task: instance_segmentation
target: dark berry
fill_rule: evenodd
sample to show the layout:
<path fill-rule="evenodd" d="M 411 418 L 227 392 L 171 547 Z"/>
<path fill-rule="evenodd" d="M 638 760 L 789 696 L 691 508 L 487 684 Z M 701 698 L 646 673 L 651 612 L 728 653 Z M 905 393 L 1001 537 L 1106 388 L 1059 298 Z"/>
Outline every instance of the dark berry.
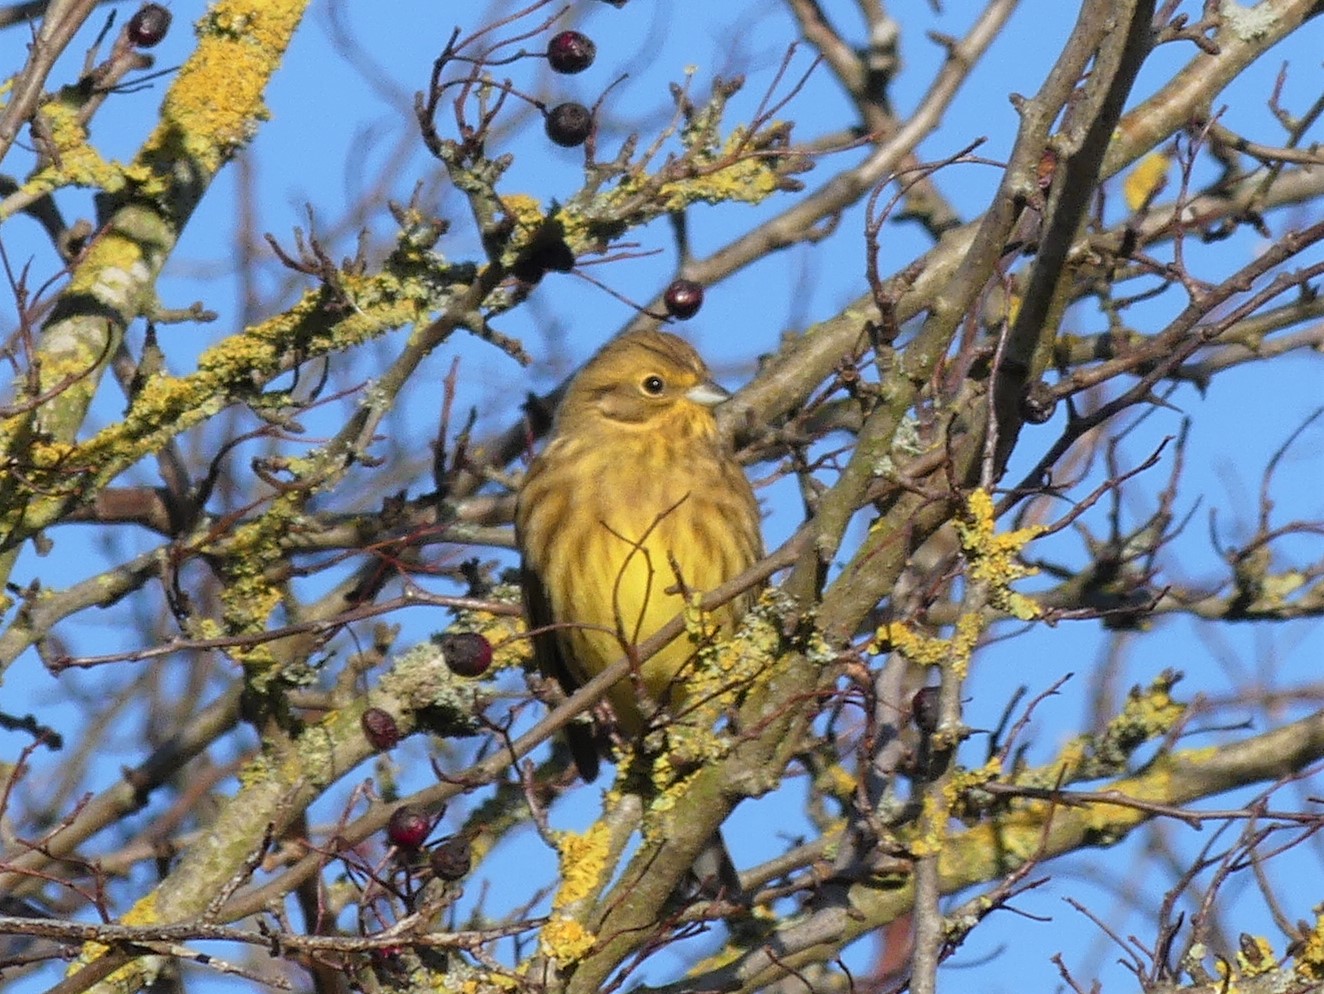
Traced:
<path fill-rule="evenodd" d="M 548 270 L 565 273 L 573 270 L 575 265 L 575 256 L 564 240 L 558 238 L 542 242 L 540 246 L 540 257 Z"/>
<path fill-rule="evenodd" d="M 596 55 L 596 45 L 589 37 L 577 31 L 567 30 L 554 35 L 549 41 L 546 52 L 550 68 L 556 72 L 564 74 L 575 74 L 583 71 L 591 65 Z"/>
<path fill-rule="evenodd" d="M 374 707 L 365 710 L 361 718 L 361 724 L 365 737 L 374 749 L 381 751 L 393 748 L 400 740 L 399 729 L 393 716 L 381 708 Z"/>
<path fill-rule="evenodd" d="M 431 829 L 431 822 L 423 810 L 411 805 L 402 805 L 393 812 L 387 825 L 387 838 L 392 845 L 404 850 L 416 850 L 422 845 Z"/>
<path fill-rule="evenodd" d="M 170 11 L 162 5 L 155 3 L 147 3 L 138 9 L 129 20 L 126 27 L 127 38 L 136 47 L 147 48 L 157 45 L 165 36 L 169 28 L 172 18 Z"/>
<path fill-rule="evenodd" d="M 429 858 L 430 867 L 437 878 L 447 881 L 456 881 L 468 873 L 472 864 L 472 854 L 469 840 L 463 836 L 455 836 L 443 842 L 431 851 Z"/>
<path fill-rule="evenodd" d="M 512 265 L 510 271 L 517 279 L 523 283 L 532 285 L 539 283 L 548 270 L 533 254 L 524 253 Z"/>
<path fill-rule="evenodd" d="M 940 689 L 935 686 L 925 686 L 915 693 L 912 700 L 912 716 L 916 726 L 927 735 L 934 732 L 938 726 L 939 720 L 939 703 Z"/>
<path fill-rule="evenodd" d="M 490 642 L 482 635 L 475 633 L 455 633 L 442 636 L 439 640 L 439 645 L 448 668 L 458 676 L 475 677 L 482 675 L 490 666 L 493 654 Z"/>
<path fill-rule="evenodd" d="M 540 237 L 528 246 L 511 265 L 511 273 L 524 283 L 537 284 L 548 271 L 569 272 L 575 267 L 575 255 L 564 240 L 558 237 L 548 238 Z"/>
<path fill-rule="evenodd" d="M 390 945 L 372 949 L 370 953 L 373 960 L 377 965 L 382 966 L 394 972 L 399 970 L 402 965 L 400 961 L 403 953 L 403 946 Z"/>
<path fill-rule="evenodd" d="M 704 288 L 697 282 L 685 279 L 675 279 L 664 291 L 664 304 L 669 315 L 681 320 L 687 320 L 696 314 L 702 305 L 704 297 Z"/>
<path fill-rule="evenodd" d="M 590 135 L 593 125 L 592 114 L 588 108 L 578 102 L 568 102 L 557 105 L 546 114 L 545 129 L 548 137 L 558 145 L 569 148 L 583 144 Z"/>

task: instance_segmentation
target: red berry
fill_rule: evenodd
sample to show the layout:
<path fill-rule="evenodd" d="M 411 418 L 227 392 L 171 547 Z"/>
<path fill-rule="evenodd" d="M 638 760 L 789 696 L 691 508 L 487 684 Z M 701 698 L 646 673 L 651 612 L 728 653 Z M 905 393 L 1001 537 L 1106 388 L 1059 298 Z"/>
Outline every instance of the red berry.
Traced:
<path fill-rule="evenodd" d="M 126 32 L 129 41 L 135 46 L 145 48 L 153 47 L 164 38 L 169 28 L 172 18 L 170 11 L 162 5 L 155 3 L 146 3 L 135 12 L 127 23 Z"/>
<path fill-rule="evenodd" d="M 484 636 L 476 633 L 454 633 L 441 636 L 438 641 L 446 666 L 458 676 L 475 677 L 482 675 L 491 665 L 493 654 L 491 644 Z"/>
<path fill-rule="evenodd" d="M 669 285 L 664 293 L 664 303 L 669 315 L 682 320 L 687 320 L 696 314 L 702 305 L 704 297 L 704 288 L 697 282 L 685 279 L 676 279 Z"/>
<path fill-rule="evenodd" d="M 383 751 L 394 747 L 400 741 L 400 733 L 394 717 L 383 709 L 374 707 L 365 710 L 361 718 L 361 726 L 368 742 L 378 751 Z"/>
<path fill-rule="evenodd" d="M 549 138 L 558 145 L 569 148 L 583 144 L 589 136 L 593 127 L 592 114 L 588 108 L 578 102 L 568 102 L 557 105 L 546 114 L 545 129 Z"/>
<path fill-rule="evenodd" d="M 458 880 L 468 873 L 472 864 L 472 853 L 469 840 L 463 836 L 454 836 L 434 848 L 429 857 L 430 867 L 437 878 L 447 881 Z"/>
<path fill-rule="evenodd" d="M 549 41 L 546 53 L 550 67 L 553 71 L 564 74 L 575 74 L 583 71 L 591 65 L 596 55 L 596 45 L 589 37 L 577 31 L 567 30 L 554 35 Z"/>
<path fill-rule="evenodd" d="M 402 805 L 393 812 L 387 825 L 387 839 L 393 845 L 404 850 L 416 850 L 423 844 L 432 827 L 429 818 L 420 808 L 410 805 Z"/>
<path fill-rule="evenodd" d="M 925 686 L 915 693 L 912 700 L 912 717 L 918 729 L 926 734 L 930 734 L 936 730 L 939 722 L 939 703 L 940 689 L 935 686 Z"/>

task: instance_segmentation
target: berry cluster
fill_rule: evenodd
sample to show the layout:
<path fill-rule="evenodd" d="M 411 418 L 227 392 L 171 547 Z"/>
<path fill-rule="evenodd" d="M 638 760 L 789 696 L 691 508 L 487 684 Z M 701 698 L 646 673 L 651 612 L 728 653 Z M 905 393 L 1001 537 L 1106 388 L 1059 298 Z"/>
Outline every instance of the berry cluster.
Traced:
<path fill-rule="evenodd" d="M 587 140 L 593 129 L 593 116 L 589 108 L 580 103 L 571 101 L 558 104 L 545 114 L 545 129 L 549 139 L 559 146 L 570 148 L 579 146 Z M 596 55 L 596 45 L 589 37 L 578 31 L 564 30 L 553 36 L 547 44 L 546 55 L 551 70 L 561 74 L 575 74 L 585 71 L 592 63 Z"/>
<path fill-rule="evenodd" d="M 549 107 L 539 103 L 544 119 L 544 129 L 549 141 L 563 148 L 578 148 L 591 138 L 596 127 L 595 110 L 578 101 L 564 101 Z M 575 257 L 563 239 L 554 233 L 533 240 L 511 267 L 512 274 L 524 284 L 537 284 L 547 271 L 569 272 L 574 267 Z M 561 30 L 548 40 L 544 54 L 551 70 L 561 75 L 572 75 L 584 72 L 593 64 L 597 53 L 596 43 L 587 35 L 577 30 Z M 693 280 L 678 278 L 665 289 L 662 300 L 667 316 L 676 320 L 688 320 L 698 312 L 704 300 L 704 287 Z M 606 0 L 622 7 L 624 0 Z"/>
<path fill-rule="evenodd" d="M 406 804 L 396 808 L 389 819 L 386 831 L 387 841 L 407 858 L 411 857 L 421 849 L 444 810 L 440 811 L 435 820 L 419 807 Z M 428 852 L 428 865 L 435 877 L 448 882 L 458 881 L 468 873 L 472 864 L 472 851 L 469 839 L 462 834 L 445 838 Z"/>

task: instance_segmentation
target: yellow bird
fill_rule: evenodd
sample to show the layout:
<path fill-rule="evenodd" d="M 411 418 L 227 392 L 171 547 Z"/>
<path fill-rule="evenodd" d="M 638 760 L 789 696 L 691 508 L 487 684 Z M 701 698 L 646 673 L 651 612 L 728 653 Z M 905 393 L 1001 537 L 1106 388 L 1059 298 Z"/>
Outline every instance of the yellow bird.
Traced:
<path fill-rule="evenodd" d="M 531 628 L 562 626 L 533 636 L 536 658 L 543 673 L 558 680 L 568 694 L 623 655 L 621 640 L 637 645 L 678 614 L 685 605 L 684 593 L 706 593 L 740 574 L 763 556 L 758 506 L 746 476 L 718 433 L 712 408 L 728 398 L 691 345 L 669 332 L 647 331 L 625 335 L 607 344 L 570 383 L 544 450 L 533 460 L 519 495 L 516 518 L 526 610 Z M 696 649 L 684 633 L 642 664 L 642 682 L 654 703 L 674 708 L 684 698 L 685 667 Z M 650 716 L 642 710 L 631 679 L 620 680 L 607 695 L 623 732 L 636 737 L 645 730 Z M 585 727 L 574 724 L 568 731 L 572 751 L 585 781 L 597 775 L 597 751 Z M 728 633 L 753 599 L 752 592 L 719 608 L 712 618 Z"/>

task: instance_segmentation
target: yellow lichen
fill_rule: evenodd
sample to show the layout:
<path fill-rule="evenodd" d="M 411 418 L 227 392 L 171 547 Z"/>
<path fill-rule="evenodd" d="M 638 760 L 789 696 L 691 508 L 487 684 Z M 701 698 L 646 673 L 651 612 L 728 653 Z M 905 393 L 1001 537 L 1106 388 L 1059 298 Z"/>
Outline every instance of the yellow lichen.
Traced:
<path fill-rule="evenodd" d="M 986 585 L 989 604 L 1021 620 L 1032 620 L 1042 614 L 1041 608 L 1033 600 L 1010 589 L 1011 582 L 1036 574 L 1038 570 L 1021 562 L 1019 556 L 1022 549 L 1045 530 L 1043 526 L 1035 525 L 1002 534 L 996 531 L 992 498 L 986 490 L 978 487 L 966 500 L 965 514 L 955 524 L 968 565 L 967 580 Z"/>
<path fill-rule="evenodd" d="M 1171 682 L 1159 678 L 1148 690 L 1137 690 L 1130 693 L 1121 713 L 1109 723 L 1106 735 L 1129 740 L 1154 738 L 1171 730 L 1186 712 L 1186 705 L 1173 699 L 1170 692 Z"/>
<path fill-rule="evenodd" d="M 121 917 L 119 924 L 127 926 L 157 924 L 159 920 L 157 905 L 157 891 L 153 890 L 142 897 Z M 87 942 L 82 945 L 79 956 L 71 963 L 65 975 L 70 976 L 109 951 L 109 947 L 95 942 Z M 128 977 L 133 966 L 125 966 L 112 975 L 112 979 Z"/>
<path fill-rule="evenodd" d="M 948 836 L 947 824 L 948 818 L 948 810 L 945 799 L 936 794 L 925 794 L 920 815 L 916 820 L 913 834 L 906 840 L 908 852 L 916 858 L 936 856 L 943 852 Z"/>
<path fill-rule="evenodd" d="M 483 971 L 480 975 L 466 978 L 460 982 L 459 986 L 452 989 L 461 994 L 502 994 L 520 989 L 524 985 L 515 977 Z M 446 994 L 451 988 L 447 987 L 442 990 L 441 994 Z"/>
<path fill-rule="evenodd" d="M 650 813 L 658 814 L 674 809 L 680 791 L 676 790 L 677 784 L 684 782 L 677 774 L 671 760 L 671 754 L 664 752 L 655 757 L 649 769 L 650 781 L 655 793 L 649 804 Z M 648 822 L 645 826 L 646 838 L 648 831 Z"/>
<path fill-rule="evenodd" d="M 1075 779 L 1079 771 L 1089 756 L 1091 741 L 1090 736 L 1077 736 L 1068 741 L 1059 752 L 1057 762 L 1053 765 L 1058 772 L 1054 773 L 1054 782 L 1070 783 Z"/>
<path fill-rule="evenodd" d="M 1119 839 L 1125 835 L 1126 831 L 1142 823 L 1149 817 L 1147 813 L 1127 804 L 1114 804 L 1101 800 L 1085 807 L 1081 816 L 1083 824 L 1098 836 Z M 1164 803 L 1172 796 L 1172 770 L 1161 762 L 1156 762 L 1143 778 L 1123 778 L 1110 783 L 1108 791 L 1128 800 Z"/>
<path fill-rule="evenodd" d="M 684 608 L 688 636 L 698 651 L 683 673 L 683 699 L 677 703 L 683 719 L 667 726 L 665 749 L 679 766 L 686 769 L 720 759 L 728 753 L 732 744 L 729 735 L 714 730 L 726 713 L 767 669 L 776 662 L 782 641 L 776 620 L 784 609 L 778 592 L 766 590 L 735 631 L 728 634 L 718 627 L 722 612 L 702 612 L 696 600 Z M 675 774 L 669 764 L 653 766 L 652 779 L 659 792 L 675 787 Z"/>
<path fill-rule="evenodd" d="M 29 446 L 26 452 L 27 463 L 30 468 L 37 469 L 54 469 L 62 467 L 70 455 L 76 448 L 71 444 L 42 439 L 37 439 Z"/>
<path fill-rule="evenodd" d="M 852 797 L 858 788 L 858 778 L 847 770 L 839 763 L 833 763 L 823 770 L 818 779 L 818 784 L 820 788 L 830 795 L 843 799 Z"/>
<path fill-rule="evenodd" d="M 540 947 L 544 954 L 554 959 L 563 966 L 574 963 L 583 958 L 593 947 L 596 937 L 575 920 L 564 917 L 557 917 L 548 922 L 541 931 L 539 939 Z"/>
<path fill-rule="evenodd" d="M 1267 939 L 1259 936 L 1243 935 L 1241 948 L 1237 954 L 1237 966 L 1243 976 L 1249 977 L 1271 972 L 1278 965 L 1272 946 Z"/>
<path fill-rule="evenodd" d="M 566 908 L 592 895 L 601 882 L 606 870 L 610 836 L 609 827 L 598 821 L 583 834 L 565 833 L 558 837 L 561 885 L 551 904 L 555 910 Z"/>
<path fill-rule="evenodd" d="M 638 172 L 625 176 L 615 188 L 603 194 L 585 213 L 591 216 L 616 217 L 621 208 L 647 202 L 649 213 L 676 212 L 698 202 L 718 204 L 732 202 L 759 203 L 780 189 L 775 157 L 760 154 L 751 148 L 751 138 L 746 128 L 736 128 L 722 143 L 711 148 L 690 147 L 689 154 L 697 169 L 673 180 Z M 573 219 L 566 219 L 567 233 L 575 229 Z"/>
<path fill-rule="evenodd" d="M 541 226 L 544 218 L 540 202 L 533 196 L 522 194 L 503 194 L 498 198 L 507 216 L 523 229 L 534 230 Z"/>
<path fill-rule="evenodd" d="M 34 175 L 24 188 L 26 193 L 40 193 L 68 184 L 102 188 L 113 191 L 125 185 L 122 169 L 107 162 L 88 142 L 88 136 L 76 106 L 59 101 L 52 101 L 41 108 L 38 119 L 39 125 L 49 142 L 52 163 Z"/>
<path fill-rule="evenodd" d="M 308 0 L 218 0 L 200 23 L 198 48 L 180 70 L 162 105 L 161 124 L 145 145 L 145 155 L 166 173 L 185 160 L 211 174 L 239 147 L 251 138 L 258 122 L 268 115 L 261 96 L 272 73 L 279 67 L 283 54 L 306 8 Z"/>
<path fill-rule="evenodd" d="M 224 629 L 227 635 L 253 635 L 265 632 L 270 618 L 280 603 L 284 592 L 277 567 L 284 561 L 285 543 L 303 516 L 303 503 L 309 495 L 307 491 L 291 490 L 274 501 L 266 511 L 253 520 L 234 527 L 229 533 L 219 536 L 222 553 L 218 558 L 218 565 L 226 580 L 221 590 Z M 276 661 L 269 642 L 257 642 L 251 645 L 237 645 L 228 650 L 234 658 L 248 666 L 266 666 Z"/>
<path fill-rule="evenodd" d="M 948 666 L 959 676 L 963 677 L 986 624 L 977 613 L 967 612 L 958 618 L 953 634 L 949 639 L 930 636 L 916 631 L 903 622 L 887 622 L 877 630 L 871 650 L 876 651 L 885 645 L 921 666 Z"/>
<path fill-rule="evenodd" d="M 1301 976 L 1313 981 L 1324 981 L 1324 911 L 1318 913 L 1314 927 L 1305 937 L 1305 942 L 1296 960 L 1296 972 Z"/>
<path fill-rule="evenodd" d="M 964 793 L 998 779 L 1003 774 L 1003 765 L 999 758 L 995 756 L 986 761 L 984 765 L 976 769 L 958 771 L 951 776 L 944 786 L 949 806 L 954 806 Z"/>
<path fill-rule="evenodd" d="M 352 347 L 395 327 L 417 323 L 437 301 L 431 288 L 416 287 L 413 293 L 407 291 L 401 273 L 387 272 L 375 276 L 346 278 L 341 287 L 354 309 L 334 319 L 325 311 L 321 292 L 311 292 L 287 312 L 226 339 L 202 353 L 195 372 L 182 377 L 154 376 L 136 396 L 126 416 L 95 435 L 77 449 L 77 461 L 100 469 L 96 482 L 119 474 L 123 468 L 157 449 L 171 438 L 215 415 L 229 403 L 233 393 L 250 394 L 254 378 L 276 374 L 296 344 L 306 360 Z"/>

